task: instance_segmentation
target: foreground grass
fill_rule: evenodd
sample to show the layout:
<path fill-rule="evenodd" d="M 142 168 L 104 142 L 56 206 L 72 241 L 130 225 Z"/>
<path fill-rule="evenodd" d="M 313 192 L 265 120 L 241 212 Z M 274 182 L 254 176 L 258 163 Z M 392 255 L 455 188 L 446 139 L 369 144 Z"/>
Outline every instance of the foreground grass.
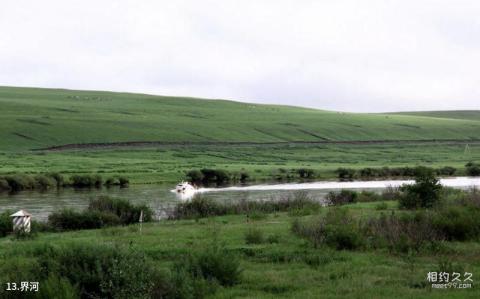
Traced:
<path fill-rule="evenodd" d="M 467 153 L 463 144 L 453 145 L 444 144 L 438 145 L 413 144 L 375 145 L 274 145 L 252 146 L 191 146 L 168 148 L 116 149 L 54 152 L 0 152 L 1 174 L 16 173 L 34 173 L 57 172 L 65 174 L 87 174 L 96 173 L 105 177 L 119 175 L 128 177 L 132 183 L 147 183 L 176 182 L 184 178 L 185 172 L 193 169 L 208 168 L 224 169 L 228 171 L 247 171 L 253 180 L 270 180 L 280 174 L 281 170 L 305 168 L 314 169 L 322 180 L 336 177 L 334 172 L 338 167 L 359 168 L 367 167 L 400 166 L 412 166 L 425 165 L 436 168 L 447 166 L 453 166 L 459 170 L 457 174 L 462 176 L 466 162 L 480 160 L 480 144 L 471 144 Z"/>
<path fill-rule="evenodd" d="M 480 246 L 479 242 L 448 243 L 440 254 L 423 253 L 416 255 L 393 255 L 383 251 L 337 251 L 325 248 L 314 248 L 303 240 L 294 236 L 289 230 L 294 217 L 286 213 L 270 214 L 259 220 L 248 219 L 245 215 L 224 216 L 198 220 L 164 221 L 156 223 L 144 224 L 140 231 L 140 225 L 63 233 L 39 234 L 34 240 L 16 241 L 10 238 L 0 239 L 0 251 L 9 250 L 21 242 L 25 246 L 43 243 L 57 244 L 75 241 L 82 243 L 111 243 L 130 244 L 143 250 L 152 258 L 159 267 L 167 267 L 184 254 L 198 249 L 210 243 L 214 237 L 225 244 L 228 249 L 240 255 L 243 272 L 241 284 L 227 288 L 219 288 L 212 298 L 231 298 L 238 297 L 261 298 L 459 298 L 478 298 L 479 292 L 475 284 L 473 289 L 465 290 L 452 289 L 448 290 L 432 290 L 426 283 L 426 276 L 429 271 L 441 271 L 439 263 L 448 261 L 462 266 L 465 270 L 474 274 L 474 284 L 480 271 Z M 370 217 L 382 213 L 388 213 L 397 209 L 395 202 L 387 202 L 387 210 L 379 211 L 375 209 L 376 203 L 361 203 L 347 206 L 355 217 Z M 266 236 L 276 235 L 279 243 L 264 243 L 246 246 L 244 233 L 253 228 L 261 229 Z M 323 208 L 318 213 L 326 213 L 329 208 Z M 309 218 L 315 215 L 307 215 L 299 218 Z"/>

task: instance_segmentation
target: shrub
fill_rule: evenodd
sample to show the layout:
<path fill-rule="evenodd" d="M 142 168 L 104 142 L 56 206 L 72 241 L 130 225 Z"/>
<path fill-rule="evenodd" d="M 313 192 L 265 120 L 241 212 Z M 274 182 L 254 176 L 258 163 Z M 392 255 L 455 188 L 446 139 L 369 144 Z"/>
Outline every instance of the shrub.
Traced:
<path fill-rule="evenodd" d="M 262 201 L 249 201 L 243 200 L 230 204 L 221 204 L 213 200 L 199 196 L 190 201 L 179 203 L 169 213 L 169 219 L 192 219 L 205 217 L 218 216 L 230 214 L 246 214 L 254 216 L 260 216 L 266 213 L 270 213 L 286 211 L 298 211 L 312 213 L 317 211 L 321 208 L 321 203 L 308 198 L 305 192 L 295 192 L 293 196 L 288 196 L 278 200 Z"/>
<path fill-rule="evenodd" d="M 224 247 L 215 242 L 205 249 L 196 254 L 191 257 L 190 270 L 196 277 L 200 276 L 208 280 L 216 280 L 220 284 L 224 286 L 231 286 L 240 282 L 241 274 L 240 264 L 238 258 Z"/>
<path fill-rule="evenodd" d="M 300 178 L 308 179 L 315 178 L 315 171 L 312 169 L 301 168 L 297 170 L 297 173 Z"/>
<path fill-rule="evenodd" d="M 105 186 L 110 187 L 110 186 L 119 185 L 119 181 L 115 178 L 114 177 L 110 177 L 105 180 Z"/>
<path fill-rule="evenodd" d="M 107 226 L 117 225 L 121 223 L 120 219 L 117 215 L 107 212 L 93 211 L 89 211 L 77 212 L 73 210 L 69 209 L 64 209 L 59 211 L 51 213 L 48 218 L 48 225 L 53 229 L 59 231 L 71 230 L 88 229 L 95 229 Z"/>
<path fill-rule="evenodd" d="M 125 177 L 121 176 L 118 179 L 120 187 L 127 187 L 130 183 L 129 179 Z"/>
<path fill-rule="evenodd" d="M 0 237 L 5 237 L 5 236 L 13 231 L 13 227 L 12 220 L 10 216 L 13 213 L 10 211 L 6 211 L 0 214 Z"/>
<path fill-rule="evenodd" d="M 466 172 L 468 176 L 480 176 L 480 165 L 476 163 L 472 162 L 470 162 L 465 165 L 466 169 Z"/>
<path fill-rule="evenodd" d="M 63 187 L 65 184 L 65 179 L 63 175 L 59 173 L 48 173 L 47 175 L 55 180 L 57 188 L 58 187 Z"/>
<path fill-rule="evenodd" d="M 1 177 L 0 178 L 0 192 L 5 191 L 10 191 L 11 189 L 8 182 L 5 178 Z"/>
<path fill-rule="evenodd" d="M 439 175 L 453 176 L 456 173 L 457 169 L 453 167 L 447 166 L 446 166 L 437 170 L 436 173 Z"/>
<path fill-rule="evenodd" d="M 352 180 L 355 176 L 356 172 L 354 169 L 342 168 L 338 168 L 336 171 L 337 174 L 339 179 L 342 180 Z"/>
<path fill-rule="evenodd" d="M 67 279 L 63 277 L 59 277 L 55 275 L 49 275 L 45 281 L 42 281 L 39 287 L 39 292 L 36 297 L 42 299 L 75 299 L 80 298 L 79 292 L 77 288 Z"/>
<path fill-rule="evenodd" d="M 243 170 L 240 174 L 240 182 L 244 183 L 248 181 L 250 179 L 250 175 L 246 172 L 243 172 Z"/>
<path fill-rule="evenodd" d="M 60 231 L 66 230 L 93 229 L 109 226 L 118 225 L 126 225 L 139 222 L 140 216 L 143 210 L 143 221 L 146 222 L 152 221 L 153 217 L 153 211 L 147 205 L 134 205 L 126 200 L 110 198 L 105 196 L 101 196 L 96 199 L 91 200 L 87 210 L 79 212 L 69 209 L 64 209 L 50 214 L 48 218 L 48 224 L 52 229 Z"/>
<path fill-rule="evenodd" d="M 191 170 L 187 172 L 186 176 L 188 181 L 192 183 L 198 184 L 202 183 L 204 179 L 204 175 L 203 174 L 200 170 Z"/>
<path fill-rule="evenodd" d="M 49 176 L 43 175 L 37 175 L 36 177 L 35 175 L 36 186 L 40 189 L 49 189 L 57 186 L 57 181 L 53 178 Z"/>
<path fill-rule="evenodd" d="M 202 182 L 203 184 L 207 184 L 214 183 L 219 185 L 228 183 L 231 179 L 230 175 L 227 171 L 219 169 L 201 169 L 201 172 L 203 176 Z"/>
<path fill-rule="evenodd" d="M 339 192 L 336 192 L 332 191 L 327 194 L 326 198 L 329 204 L 334 205 L 341 205 L 345 204 L 354 203 L 357 201 L 358 193 L 354 191 L 344 189 Z"/>
<path fill-rule="evenodd" d="M 378 172 L 378 170 L 370 168 L 362 168 L 359 173 L 361 177 L 365 177 L 369 178 L 377 176 Z"/>
<path fill-rule="evenodd" d="M 176 205 L 172 213 L 169 218 L 174 219 L 185 219 L 200 218 L 214 216 L 223 215 L 227 214 L 226 208 L 217 202 L 207 198 L 199 196 L 194 198 L 190 201 L 183 202 Z"/>
<path fill-rule="evenodd" d="M 100 188 L 102 185 L 102 180 L 101 176 L 97 175 L 74 175 L 70 178 L 71 184 L 74 187 L 80 188 L 89 187 L 95 187 Z"/>
<path fill-rule="evenodd" d="M 388 204 L 386 202 L 382 202 L 378 204 L 375 207 L 376 210 L 386 210 L 388 208 Z"/>
<path fill-rule="evenodd" d="M 117 216 L 122 224 L 126 225 L 139 222 L 140 216 L 143 210 L 143 221 L 148 222 L 152 221 L 153 217 L 153 212 L 149 206 L 143 205 L 133 205 L 127 200 L 115 198 L 111 198 L 107 196 L 100 196 L 96 199 L 91 200 L 88 207 L 88 211 L 97 212 L 101 212 L 105 214 L 112 214 Z"/>
<path fill-rule="evenodd" d="M 264 236 L 263 231 L 257 228 L 252 228 L 245 232 L 245 240 L 246 244 L 259 244 L 264 243 L 265 239 Z"/>
<path fill-rule="evenodd" d="M 340 250 L 352 250 L 356 249 L 360 247 L 362 243 L 362 237 L 358 231 L 354 226 L 350 225 L 332 225 L 326 227 L 325 234 L 325 243 L 331 247 Z"/>
<path fill-rule="evenodd" d="M 434 214 L 433 221 L 433 226 L 449 240 L 454 240 L 461 241 L 478 239 L 480 235 L 480 210 L 465 206 L 453 206 L 440 209 L 437 213 Z"/>
<path fill-rule="evenodd" d="M 30 176 L 24 175 L 15 175 L 11 176 L 6 176 L 5 179 L 10 187 L 11 190 L 14 191 L 31 190 L 35 189 L 36 183 L 34 179 Z"/>
<path fill-rule="evenodd" d="M 267 237 L 267 242 L 271 244 L 274 244 L 279 243 L 280 239 L 280 236 L 277 234 L 272 234 Z"/>
<path fill-rule="evenodd" d="M 349 215 L 347 209 L 330 209 L 326 216 L 318 218 L 310 223 L 302 223 L 297 219 L 292 225 L 292 232 L 308 240 L 316 247 L 323 245 L 327 245 L 338 250 L 346 249 L 351 250 L 356 249 L 362 246 L 363 240 L 358 225 L 354 222 L 353 218 Z"/>
<path fill-rule="evenodd" d="M 127 248 L 116 246 L 79 244 L 71 243 L 66 246 L 58 247 L 46 246 L 35 253 L 46 272 L 55 272 L 66 278 L 72 283 L 78 285 L 81 297 L 116 298 L 147 298 L 153 286 L 151 279 L 152 274 L 154 270 L 144 254 L 131 248 Z"/>
<path fill-rule="evenodd" d="M 418 252 L 428 244 L 441 240 L 442 236 L 432 227 L 430 214 L 418 213 L 411 215 L 406 215 L 398 216 L 393 213 L 389 216 L 383 214 L 378 218 L 371 218 L 363 225 L 363 229 L 366 239 L 370 241 L 370 245 L 374 248 L 379 248 L 386 247 L 391 251 L 405 253 L 413 250 Z"/>
<path fill-rule="evenodd" d="M 127 247 L 93 243 L 91 244 L 69 242 L 61 244 L 34 243 L 23 246 L 19 244 L 13 248 L 2 253 L 4 259 L 0 266 L 0 281 L 39 281 L 39 292 L 35 294 L 35 298 L 150 298 L 160 298 L 153 295 L 162 290 L 170 290 L 170 281 L 155 268 L 145 254 L 132 247 Z M 18 292 L 4 292 L 4 288 L 0 288 L 0 298 L 17 298 Z M 163 292 L 164 297 L 170 296 L 171 293 Z"/>
<path fill-rule="evenodd" d="M 268 216 L 269 215 L 261 211 L 255 211 L 255 210 L 247 214 L 248 219 L 251 220 L 255 221 L 262 220 L 266 219 Z"/>
<path fill-rule="evenodd" d="M 399 204 L 401 208 L 411 209 L 422 208 L 431 208 L 438 202 L 440 198 L 440 194 L 442 187 L 437 179 L 435 178 L 431 172 L 423 172 L 418 175 L 415 180 L 415 184 L 411 185 L 405 185 L 400 188 L 403 192 L 399 199 Z"/>
<path fill-rule="evenodd" d="M 378 201 L 382 200 L 382 197 L 377 193 L 370 191 L 361 191 L 358 195 L 356 199 L 356 201 L 361 202 L 367 202 Z"/>
<path fill-rule="evenodd" d="M 401 196 L 402 195 L 401 191 L 399 187 L 395 187 L 389 186 L 383 190 L 381 196 L 382 199 L 385 200 L 398 200 Z"/>

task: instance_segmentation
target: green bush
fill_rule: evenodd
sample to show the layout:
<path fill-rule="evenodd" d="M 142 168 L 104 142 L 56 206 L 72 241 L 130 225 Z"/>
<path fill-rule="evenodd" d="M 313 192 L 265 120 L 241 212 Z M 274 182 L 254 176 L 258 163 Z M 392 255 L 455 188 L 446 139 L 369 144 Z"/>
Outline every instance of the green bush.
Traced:
<path fill-rule="evenodd" d="M 30 176 L 24 175 L 14 175 L 10 176 L 6 176 L 5 179 L 10 187 L 11 190 L 14 191 L 31 190 L 35 189 L 36 183 L 34 178 Z"/>
<path fill-rule="evenodd" d="M 371 168 L 369 167 L 361 169 L 358 172 L 359 176 L 363 178 L 386 177 L 411 177 L 416 176 L 423 172 L 427 170 L 433 172 L 432 168 L 421 166 L 413 168 L 409 167 L 396 167 L 392 168 L 388 167 L 376 168 Z M 437 174 L 448 175 L 452 175 L 455 173 L 456 169 L 452 167 L 447 166 L 437 170 Z"/>
<path fill-rule="evenodd" d="M 74 187 L 78 188 L 93 187 L 100 188 L 102 185 L 102 180 L 101 176 L 97 175 L 74 175 L 70 177 L 70 184 Z"/>
<path fill-rule="evenodd" d="M 303 223 L 298 220 L 294 221 L 291 229 L 293 233 L 308 240 L 316 247 L 326 245 L 334 248 L 338 250 L 348 249 L 349 250 L 357 249 L 363 245 L 363 239 L 357 223 L 356 224 L 346 209 L 340 209 L 336 208 L 328 211 L 326 215 L 318 218 L 309 223 Z"/>
<path fill-rule="evenodd" d="M 55 275 L 51 275 L 44 281 L 42 281 L 39 287 L 39 292 L 35 298 L 46 299 L 79 299 L 80 295 L 78 290 L 73 283 L 72 283 L 67 279 L 63 277 L 59 277 Z"/>
<path fill-rule="evenodd" d="M 382 196 L 380 194 L 370 191 L 361 191 L 358 195 L 356 199 L 356 201 L 361 202 L 371 202 L 378 201 L 382 200 Z"/>
<path fill-rule="evenodd" d="M 358 197 L 358 192 L 349 190 L 343 189 L 339 192 L 330 191 L 327 195 L 326 198 L 329 204 L 334 205 L 340 205 L 354 203 L 356 202 Z"/>
<path fill-rule="evenodd" d="M 107 226 L 119 225 L 121 222 L 120 218 L 116 215 L 112 213 L 108 212 L 94 211 L 85 211 L 79 212 L 69 209 L 62 209 L 64 210 L 57 211 L 50 214 L 48 218 L 48 224 L 53 230 L 62 231 L 70 230 L 91 229 L 95 229 Z"/>
<path fill-rule="evenodd" d="M 381 199 L 386 200 L 398 200 L 401 196 L 402 195 L 401 191 L 399 187 L 395 187 L 389 186 L 383 190 L 381 194 Z"/>
<path fill-rule="evenodd" d="M 12 220 L 10 216 L 13 213 L 10 211 L 6 211 L 0 214 L 0 237 L 5 237 L 5 236 L 13 231 L 13 227 Z"/>
<path fill-rule="evenodd" d="M 382 203 L 378 203 L 375 207 L 376 210 L 384 210 L 388 209 L 388 204 L 385 202 L 380 202 Z"/>
<path fill-rule="evenodd" d="M 246 245 L 247 244 L 260 244 L 265 242 L 263 231 L 257 228 L 251 228 L 245 232 L 245 236 L 244 236 Z"/>
<path fill-rule="evenodd" d="M 297 173 L 300 178 L 307 179 L 315 178 L 316 175 L 314 170 L 313 169 L 301 168 L 299 169 L 297 169 Z"/>
<path fill-rule="evenodd" d="M 267 242 L 271 244 L 275 244 L 280 242 L 280 235 L 276 234 L 271 234 L 273 235 L 269 235 L 266 240 L 267 240 Z"/>
<path fill-rule="evenodd" d="M 182 202 L 176 205 L 169 218 L 174 219 L 186 219 L 201 218 L 213 216 L 224 215 L 228 213 L 226 207 L 217 202 L 207 198 L 199 196 L 194 198 L 190 201 Z"/>
<path fill-rule="evenodd" d="M 10 191 L 11 189 L 8 182 L 4 177 L 0 177 L 0 192 L 6 191 Z"/>
<path fill-rule="evenodd" d="M 480 164 L 472 162 L 470 162 L 465 165 L 466 168 L 466 172 L 468 176 L 480 176 Z"/>
<path fill-rule="evenodd" d="M 119 183 L 120 187 L 126 187 L 128 186 L 130 182 L 128 178 L 122 176 L 118 178 Z"/>
<path fill-rule="evenodd" d="M 353 180 L 356 174 L 356 172 L 354 169 L 342 168 L 338 168 L 336 171 L 337 175 L 340 180 Z"/>
<path fill-rule="evenodd" d="M 113 177 L 110 177 L 106 179 L 104 184 L 106 185 L 104 186 L 111 187 L 109 186 L 119 185 L 119 182 L 117 178 Z"/>
<path fill-rule="evenodd" d="M 110 177 L 106 179 L 104 185 L 108 187 L 115 186 L 125 187 L 129 185 L 129 180 L 125 177 Z"/>
<path fill-rule="evenodd" d="M 442 188 L 442 186 L 439 182 L 434 176 L 431 172 L 423 172 L 418 175 L 415 180 L 415 184 L 409 185 L 405 185 L 401 187 L 402 194 L 399 199 L 399 204 L 400 208 L 410 209 L 423 208 L 430 208 L 434 206 L 439 201 Z"/>
<path fill-rule="evenodd" d="M 477 240 L 480 236 L 480 209 L 476 209 L 468 206 L 451 206 L 449 207 L 444 207 L 434 214 L 433 221 L 433 226 L 448 240 L 466 241 L 467 240 Z"/>
<path fill-rule="evenodd" d="M 388 216 L 382 213 L 380 217 L 373 217 L 367 220 L 363 225 L 364 238 L 369 241 L 369 245 L 374 248 L 386 248 L 392 252 L 407 253 L 411 251 L 418 252 L 425 247 L 441 240 L 443 236 L 432 226 L 431 219 L 431 215 L 422 212 L 418 212 L 414 214 L 406 214 L 399 216 L 393 213 Z"/>
<path fill-rule="evenodd" d="M 325 229 L 325 243 L 329 246 L 338 250 L 353 250 L 359 248 L 362 244 L 362 237 L 361 235 L 354 225 L 327 225 Z"/>
<path fill-rule="evenodd" d="M 139 222 L 141 214 L 143 210 L 143 221 L 148 222 L 152 221 L 153 217 L 153 212 L 151 208 L 145 205 L 134 205 L 127 200 L 123 199 L 115 198 L 111 198 L 107 196 L 99 196 L 98 198 L 91 200 L 88 207 L 88 211 L 96 212 L 95 211 L 104 213 L 116 215 L 120 219 L 120 223 L 126 225 Z"/>
<path fill-rule="evenodd" d="M 58 273 L 61 277 L 65 277 L 72 283 L 78 285 L 81 297 L 116 298 L 148 298 L 153 285 L 151 278 L 154 270 L 144 254 L 131 248 L 105 245 L 92 245 L 72 243 L 66 246 L 58 247 L 46 246 L 35 253 L 40 263 L 47 273 Z"/>
<path fill-rule="evenodd" d="M 192 183 L 199 184 L 201 184 L 204 180 L 204 176 L 201 170 L 191 170 L 187 172 L 186 176 L 188 181 Z"/>
<path fill-rule="evenodd" d="M 60 231 L 67 230 L 92 229 L 116 225 L 126 225 L 139 222 L 141 213 L 143 212 L 143 222 L 149 222 L 153 220 L 153 212 L 150 207 L 143 205 L 133 205 L 127 200 L 112 198 L 105 196 L 101 196 L 96 199 L 91 200 L 87 210 L 79 212 L 69 209 L 64 209 L 50 214 L 48 218 L 48 224 L 52 229 Z"/>
<path fill-rule="evenodd" d="M 66 184 L 65 179 L 63 175 L 59 173 L 48 173 L 47 175 L 55 180 L 57 188 L 58 187 L 62 187 Z"/>
<path fill-rule="evenodd" d="M 245 183 L 246 182 L 250 179 L 250 175 L 246 172 L 241 171 L 243 172 L 240 173 L 240 177 L 239 179 L 241 183 Z"/>
<path fill-rule="evenodd" d="M 145 254 L 131 247 L 125 247 L 112 245 L 75 243 L 69 243 L 55 245 L 44 243 L 19 244 L 10 250 L 2 252 L 3 260 L 0 264 L 0 281 L 39 281 L 39 292 L 34 294 L 36 298 L 162 298 L 171 297 L 171 280 L 157 270 Z M 5 292 L 3 286 L 0 290 L 0 298 L 18 298 L 18 293 Z M 154 296 L 160 293 L 163 297 Z"/>
<path fill-rule="evenodd" d="M 285 197 L 278 200 L 262 201 L 249 201 L 243 200 L 230 204 L 222 204 L 210 199 L 200 196 L 196 197 L 190 201 L 180 203 L 175 206 L 173 210 L 169 212 L 168 219 L 191 219 L 232 214 L 261 215 L 267 213 L 291 211 L 299 211 L 313 213 L 317 211 L 321 208 L 321 203 L 308 198 L 305 192 L 296 192 L 291 196 Z"/>
<path fill-rule="evenodd" d="M 49 176 L 45 175 L 37 175 L 36 177 L 35 175 L 36 187 L 39 189 L 49 189 L 57 186 L 57 181 L 53 178 Z"/>
<path fill-rule="evenodd" d="M 436 173 L 439 175 L 453 176 L 456 173 L 457 169 L 453 167 L 447 166 L 446 166 L 437 170 Z"/>
<path fill-rule="evenodd" d="M 230 252 L 224 247 L 215 242 L 205 249 L 191 256 L 190 257 L 190 271 L 194 277 L 201 277 L 207 280 L 214 280 L 223 286 L 231 286 L 240 282 L 241 274 L 239 259 L 234 254 Z"/>

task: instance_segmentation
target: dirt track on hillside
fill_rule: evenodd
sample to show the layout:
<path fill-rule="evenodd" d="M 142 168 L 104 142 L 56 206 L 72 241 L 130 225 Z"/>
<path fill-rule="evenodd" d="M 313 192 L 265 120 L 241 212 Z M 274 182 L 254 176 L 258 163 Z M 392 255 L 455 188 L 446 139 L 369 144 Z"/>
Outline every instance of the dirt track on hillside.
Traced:
<path fill-rule="evenodd" d="M 32 149 L 36 151 L 55 151 L 78 150 L 103 149 L 141 147 L 181 147 L 204 146 L 264 146 L 287 145 L 327 145 L 331 144 L 346 145 L 365 145 L 388 144 L 423 144 L 427 145 L 438 144 L 448 145 L 465 144 L 473 144 L 480 143 L 480 139 L 470 139 L 466 140 L 460 139 L 426 139 L 422 140 L 368 140 L 346 141 L 295 141 L 273 142 L 173 142 L 151 141 L 136 141 L 124 142 L 102 143 L 67 144 L 44 148 Z"/>

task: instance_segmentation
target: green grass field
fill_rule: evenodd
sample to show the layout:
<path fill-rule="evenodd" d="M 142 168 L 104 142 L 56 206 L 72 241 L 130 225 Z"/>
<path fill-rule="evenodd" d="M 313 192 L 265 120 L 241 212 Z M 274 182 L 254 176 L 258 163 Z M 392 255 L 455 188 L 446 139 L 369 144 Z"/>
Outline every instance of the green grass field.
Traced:
<path fill-rule="evenodd" d="M 251 104 L 219 100 L 206 100 L 108 92 L 5 87 L 0 87 L 0 173 L 24 172 L 33 173 L 52 171 L 67 173 L 89 173 L 122 174 L 131 178 L 134 183 L 173 182 L 182 178 L 185 172 L 193 168 L 214 167 L 235 171 L 248 170 L 253 178 L 268 179 L 280 168 L 314 168 L 325 178 L 331 178 L 335 169 L 339 167 L 426 166 L 452 166 L 460 168 L 469 161 L 480 159 L 479 147 L 475 140 L 480 139 L 480 112 L 437 112 L 390 114 L 362 114 L 333 112 L 294 107 Z M 68 144 L 131 142 L 160 142 L 155 145 L 129 146 L 100 148 L 86 147 L 80 150 L 48 151 L 31 151 L 37 149 Z M 370 141 L 429 140 L 433 139 L 439 142 L 418 143 L 410 142 L 363 144 L 315 144 L 315 142 L 350 141 Z M 257 144 L 231 145 L 224 142 L 254 142 Z M 459 140 L 448 144 L 440 142 L 447 139 Z M 168 145 L 169 142 L 182 142 L 186 145 Z M 469 144 L 469 150 L 465 151 L 465 144 Z M 213 143 L 208 146 L 197 143 Z"/>
<path fill-rule="evenodd" d="M 423 253 L 408 255 L 393 254 L 380 250 L 338 251 L 326 248 L 316 249 L 290 232 L 290 226 L 295 217 L 285 213 L 267 214 L 265 219 L 255 220 L 249 219 L 244 215 L 216 217 L 198 220 L 164 221 L 144 225 L 140 233 L 138 225 L 63 233 L 39 234 L 36 239 L 29 241 L 14 241 L 10 238 L 0 239 L 0 250 L 6 250 L 17 244 L 26 247 L 44 243 L 59 244 L 72 242 L 89 243 L 106 243 L 127 244 L 140 248 L 160 267 L 168 268 L 174 261 L 187 252 L 199 250 L 211 241 L 215 231 L 219 241 L 225 244 L 229 251 L 233 251 L 241 257 L 241 267 L 243 271 L 241 283 L 233 287 L 218 289 L 212 298 L 478 298 L 478 290 L 476 286 L 471 289 L 431 289 L 426 282 L 427 272 L 439 271 L 442 262 L 448 261 L 474 274 L 474 283 L 480 270 L 480 246 L 478 242 L 447 243 L 444 252 L 434 255 Z M 355 217 L 361 218 L 397 211 L 395 202 L 387 202 L 388 210 L 378 211 L 374 207 L 379 203 L 358 203 L 347 207 Z M 278 243 L 268 243 L 249 245 L 245 243 L 245 233 L 252 228 L 261 229 L 266 236 L 273 235 L 278 236 Z M 320 209 L 319 214 L 324 214 L 329 208 Z M 308 257 L 312 257 L 315 262 L 318 258 L 318 263 L 309 262 Z M 315 215 L 299 217 L 309 218 Z"/>
<path fill-rule="evenodd" d="M 48 152 L 8 152 L 0 153 L 1 173 L 34 173 L 57 172 L 68 174 L 75 173 L 99 173 L 106 176 L 117 175 L 124 175 L 130 178 L 133 183 L 158 183 L 163 182 L 174 183 L 184 178 L 185 171 L 210 167 L 228 170 L 233 172 L 246 171 L 256 180 L 269 180 L 282 169 L 312 168 L 317 171 L 320 179 L 332 179 L 337 175 L 333 172 L 339 167 L 360 168 L 366 167 L 401 166 L 410 166 L 425 165 L 437 168 L 450 165 L 458 169 L 458 175 L 462 175 L 465 163 L 471 160 L 480 161 L 480 144 L 470 145 L 469 151 L 465 154 L 465 145 L 442 145 L 403 144 L 399 145 L 288 145 L 254 146 L 200 146 L 194 147 L 115 149 Z"/>
<path fill-rule="evenodd" d="M 250 142 L 327 141 L 371 140 L 434 139 L 480 139 L 480 117 L 457 118 L 458 113 L 452 118 L 435 118 L 422 116 L 402 115 L 341 113 L 294 107 L 252 104 L 227 101 L 154 96 L 138 94 L 86 91 L 0 87 L 1 118 L 0 127 L 0 150 L 19 151 L 75 143 L 99 143 L 141 141 L 180 142 L 233 142 L 237 141 Z"/>

